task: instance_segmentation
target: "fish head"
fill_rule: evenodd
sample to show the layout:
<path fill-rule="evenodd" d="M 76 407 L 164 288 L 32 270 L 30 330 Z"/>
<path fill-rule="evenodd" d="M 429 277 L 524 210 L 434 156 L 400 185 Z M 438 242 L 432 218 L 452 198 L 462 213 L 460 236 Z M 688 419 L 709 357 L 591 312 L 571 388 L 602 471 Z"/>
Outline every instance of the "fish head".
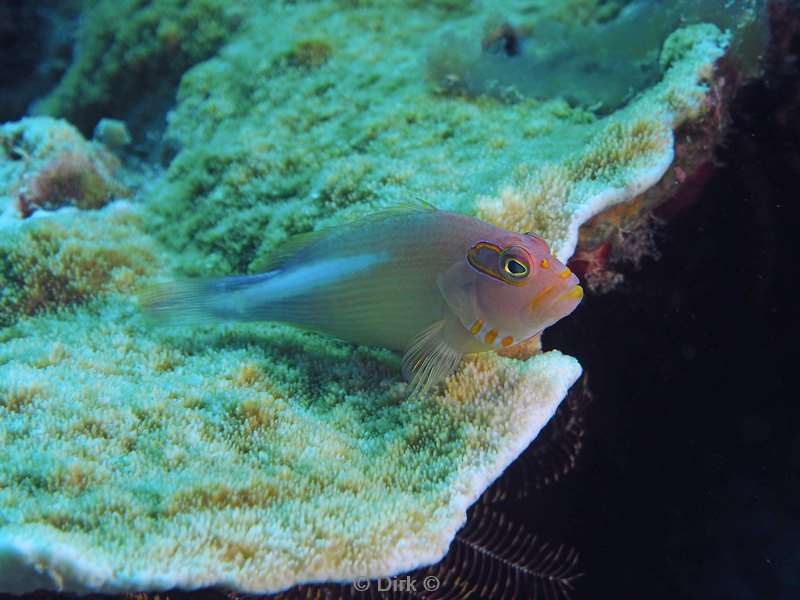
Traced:
<path fill-rule="evenodd" d="M 582 300 L 583 292 L 576 275 L 553 255 L 545 242 L 533 234 L 509 233 L 496 238 L 477 241 L 469 249 L 466 259 L 469 284 L 460 286 L 460 291 L 470 297 L 448 304 L 460 306 L 459 317 L 472 336 L 480 342 L 500 348 L 509 346 L 528 339 L 572 312 Z"/>

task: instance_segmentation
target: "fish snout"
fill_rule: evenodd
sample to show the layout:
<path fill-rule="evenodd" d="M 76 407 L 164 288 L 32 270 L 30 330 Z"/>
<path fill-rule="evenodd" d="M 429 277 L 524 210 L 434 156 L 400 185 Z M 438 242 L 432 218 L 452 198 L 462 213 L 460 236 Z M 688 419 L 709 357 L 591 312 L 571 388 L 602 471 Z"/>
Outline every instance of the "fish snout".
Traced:
<path fill-rule="evenodd" d="M 583 298 L 584 293 L 577 277 L 569 268 L 565 268 L 547 282 L 537 291 L 527 307 L 535 314 L 540 315 L 547 320 L 563 318 L 574 310 Z"/>

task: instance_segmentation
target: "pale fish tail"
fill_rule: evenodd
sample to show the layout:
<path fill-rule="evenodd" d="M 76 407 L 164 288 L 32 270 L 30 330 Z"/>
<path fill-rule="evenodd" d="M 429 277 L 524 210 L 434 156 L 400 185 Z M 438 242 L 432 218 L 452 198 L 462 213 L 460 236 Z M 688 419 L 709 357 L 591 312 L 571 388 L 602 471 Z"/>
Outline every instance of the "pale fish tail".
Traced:
<path fill-rule="evenodd" d="M 263 318 L 263 314 L 254 314 L 246 291 L 272 277 L 274 272 L 256 275 L 235 276 L 212 279 L 198 279 L 178 280 L 151 286 L 139 294 L 139 304 L 147 315 L 165 324 L 174 325 L 200 324 L 227 321 L 243 321 Z"/>

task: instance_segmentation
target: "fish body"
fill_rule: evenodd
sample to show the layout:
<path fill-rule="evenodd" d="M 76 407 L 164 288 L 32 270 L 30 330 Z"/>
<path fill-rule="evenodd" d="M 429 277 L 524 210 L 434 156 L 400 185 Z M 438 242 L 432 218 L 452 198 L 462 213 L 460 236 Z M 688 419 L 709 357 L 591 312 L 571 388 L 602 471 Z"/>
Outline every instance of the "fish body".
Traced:
<path fill-rule="evenodd" d="M 232 321 L 275 321 L 315 330 L 358 344 L 380 346 L 404 352 L 403 370 L 411 380 L 411 391 L 424 391 L 454 371 L 463 354 L 507 347 L 528 339 L 576 308 L 583 293 L 574 274 L 550 254 L 546 244 L 531 234 L 516 234 L 467 216 L 428 207 L 396 208 L 350 223 L 302 236 L 280 248 L 261 274 L 164 284 L 145 296 L 144 305 L 148 311 L 175 322 Z"/>

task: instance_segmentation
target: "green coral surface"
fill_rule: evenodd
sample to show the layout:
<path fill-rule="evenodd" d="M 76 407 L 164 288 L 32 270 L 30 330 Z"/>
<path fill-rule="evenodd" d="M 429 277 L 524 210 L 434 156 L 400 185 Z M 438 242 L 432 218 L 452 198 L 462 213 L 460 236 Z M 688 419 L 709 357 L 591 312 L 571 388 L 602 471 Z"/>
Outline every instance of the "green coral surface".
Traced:
<path fill-rule="evenodd" d="M 302 580 L 371 578 L 438 560 L 463 522 L 465 509 L 547 420 L 581 370 L 576 361 L 554 351 L 527 362 L 495 357 L 467 365 L 441 396 L 407 400 L 397 380 L 398 358 L 385 350 L 359 348 L 283 328 L 234 328 L 152 335 L 143 326 L 135 305 L 123 305 L 17 324 L 6 332 L 0 358 L 3 375 L 0 391 L 0 504 L 3 508 L 0 541 L 0 584 L 6 592 L 54 586 L 76 590 L 153 589 L 221 584 L 252 591 L 278 590 Z M 30 561 L 49 566 L 42 573 L 30 573 Z"/>

